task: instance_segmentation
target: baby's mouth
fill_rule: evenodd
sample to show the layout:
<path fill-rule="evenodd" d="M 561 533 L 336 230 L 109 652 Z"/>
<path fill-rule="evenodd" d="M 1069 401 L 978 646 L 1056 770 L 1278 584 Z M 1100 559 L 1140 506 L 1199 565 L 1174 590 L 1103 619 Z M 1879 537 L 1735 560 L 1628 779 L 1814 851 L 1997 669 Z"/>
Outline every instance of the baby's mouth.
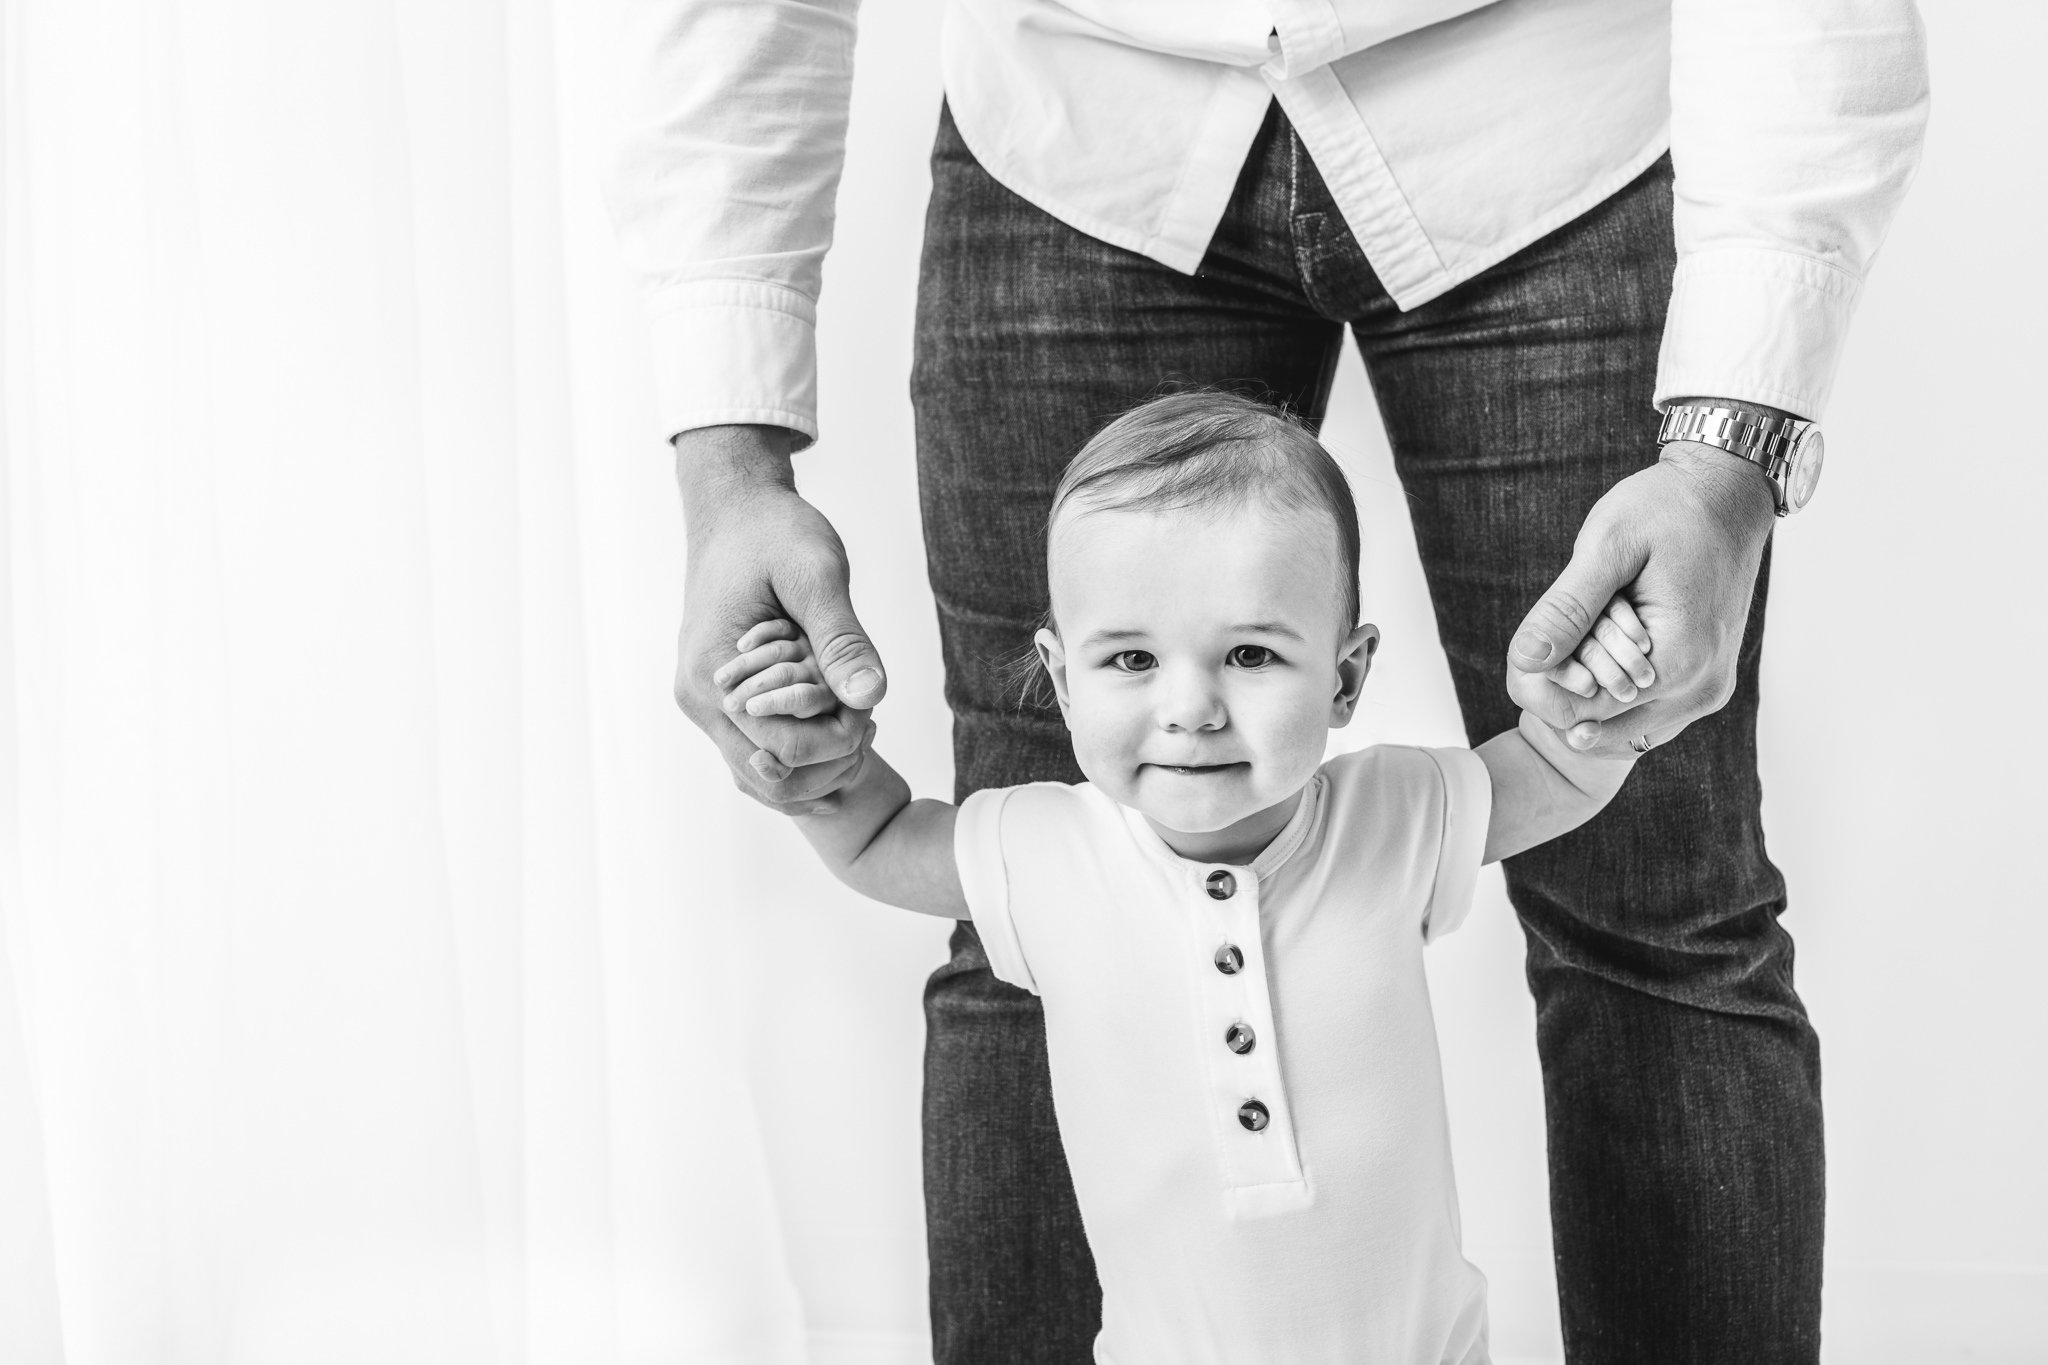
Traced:
<path fill-rule="evenodd" d="M 1194 765 L 1152 764 L 1147 765 L 1172 774 L 1186 776 L 1218 775 L 1242 768 L 1248 768 L 1250 764 L 1242 762 Z"/>

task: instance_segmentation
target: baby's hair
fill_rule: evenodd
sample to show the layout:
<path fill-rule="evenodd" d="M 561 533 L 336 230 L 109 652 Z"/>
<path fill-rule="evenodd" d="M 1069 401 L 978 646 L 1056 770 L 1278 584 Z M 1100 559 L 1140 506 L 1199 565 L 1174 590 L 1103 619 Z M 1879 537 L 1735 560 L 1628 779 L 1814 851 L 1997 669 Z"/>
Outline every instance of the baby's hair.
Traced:
<path fill-rule="evenodd" d="M 1259 503 L 1287 510 L 1327 513 L 1337 531 L 1347 628 L 1359 620 L 1360 529 L 1353 497 L 1341 468 L 1302 421 L 1289 410 L 1216 389 L 1189 389 L 1154 398 L 1123 413 L 1090 439 L 1068 465 L 1056 489 L 1047 522 L 1048 543 L 1062 513 L 1077 501 L 1085 511 L 1130 510 L 1205 510 Z M 1025 702 L 1037 698 L 1043 676 L 1034 650 L 1006 669 Z M 1055 629 L 1049 611 L 1043 623 Z"/>
<path fill-rule="evenodd" d="M 1048 519 L 1048 535 L 1069 503 L 1079 500 L 1089 510 L 1210 510 L 1258 502 L 1286 510 L 1327 513 L 1338 535 L 1348 630 L 1359 618 L 1360 530 L 1354 501 L 1342 468 L 1293 413 L 1224 391 L 1197 389 L 1160 396 L 1129 410 L 1099 431 L 1069 463 L 1056 489 Z"/>

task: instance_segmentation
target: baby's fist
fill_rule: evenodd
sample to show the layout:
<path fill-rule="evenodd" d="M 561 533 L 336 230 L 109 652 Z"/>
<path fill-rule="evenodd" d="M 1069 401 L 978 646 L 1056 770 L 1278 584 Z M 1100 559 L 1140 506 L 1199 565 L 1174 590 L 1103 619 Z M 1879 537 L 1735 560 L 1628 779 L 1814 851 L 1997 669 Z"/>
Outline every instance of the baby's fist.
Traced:
<path fill-rule="evenodd" d="M 808 718 L 831 712 L 838 704 L 817 665 L 807 638 L 789 620 L 775 619 L 755 624 L 736 643 L 736 657 L 713 673 L 713 683 L 723 692 L 722 707 L 730 714 Z"/>
<path fill-rule="evenodd" d="M 1603 688 L 1618 702 L 1635 702 L 1641 690 L 1655 684 L 1656 675 L 1647 658 L 1652 648 L 1651 637 L 1630 604 L 1619 596 L 1612 598 L 1570 660 L 1547 671 L 1546 676 L 1565 689 L 1590 700 Z"/>

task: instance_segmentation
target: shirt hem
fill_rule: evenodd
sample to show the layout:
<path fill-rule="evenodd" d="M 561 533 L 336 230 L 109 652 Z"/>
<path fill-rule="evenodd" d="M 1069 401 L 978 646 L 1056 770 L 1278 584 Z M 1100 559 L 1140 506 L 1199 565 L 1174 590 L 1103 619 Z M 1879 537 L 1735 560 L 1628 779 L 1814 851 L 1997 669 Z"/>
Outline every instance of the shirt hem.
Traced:
<path fill-rule="evenodd" d="M 981 168 L 1004 187 L 1062 223 L 1108 245 L 1135 252 L 1185 275 L 1195 275 L 1202 263 L 1258 129 L 1257 118 L 1242 130 L 1242 137 L 1221 135 L 1229 128 L 1216 106 L 1233 104 L 1227 94 L 1212 95 L 1202 120 L 1206 136 L 1195 145 L 1235 150 L 1192 155 L 1180 168 L 1157 230 L 1138 231 L 1078 209 L 1038 187 L 1007 162 L 991 156 L 975 125 L 971 102 L 958 101 L 948 91 L 947 100 L 962 140 Z M 1262 120 L 1269 93 L 1247 76 L 1247 84 L 1258 91 L 1257 115 Z M 1232 161 L 1228 175 L 1214 174 L 1205 177 L 1197 171 L 1214 171 L 1216 161 Z M 1227 92 L 1239 70 L 1226 68 L 1219 92 Z M 1222 192 L 1192 193 L 1189 188 L 1205 181 Z"/>
<path fill-rule="evenodd" d="M 1431 301 L 1491 269 L 1604 204 L 1627 187 L 1669 150 L 1668 125 L 1618 168 L 1594 183 L 1592 187 L 1538 218 L 1499 243 L 1490 245 L 1485 253 L 1453 268 L 1446 267 L 1444 283 L 1424 289 L 1397 293 L 1389 290 L 1398 308 L 1405 312 Z"/>
<path fill-rule="evenodd" d="M 1308 150 L 1340 211 L 1384 287 L 1401 308 L 1403 295 L 1435 296 L 1456 284 L 1360 113 L 1331 67 L 1324 66 L 1292 80 L 1267 80 Z"/>
<path fill-rule="evenodd" d="M 1346 54 L 1346 37 L 1339 17 L 1327 0 L 1277 0 L 1272 4 L 1273 26 L 1277 31 L 1278 56 L 1264 67 L 1274 78 L 1284 80 L 1325 65 Z"/>

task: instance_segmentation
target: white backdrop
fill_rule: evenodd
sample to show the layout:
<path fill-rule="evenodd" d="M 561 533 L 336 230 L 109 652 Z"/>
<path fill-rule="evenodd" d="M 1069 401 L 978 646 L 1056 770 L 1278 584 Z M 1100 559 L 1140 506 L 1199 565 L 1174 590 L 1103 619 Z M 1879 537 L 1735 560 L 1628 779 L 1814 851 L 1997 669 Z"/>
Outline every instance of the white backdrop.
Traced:
<path fill-rule="evenodd" d="M 856 901 L 811 868 L 791 830 L 741 802 L 666 697 L 683 548 L 631 284 L 619 269 L 595 188 L 618 98 L 623 0 L 577 6 L 542 0 L 5 0 L 0 636 L 0 1361 L 909 1362 L 924 1350 L 917 1127 L 921 978 L 942 956 L 943 926 Z M 1829 423 L 1833 460 L 1817 504 L 1780 538 L 1766 666 L 1765 774 L 1773 852 L 1791 878 L 1801 986 L 1823 1035 L 1831 1162 L 1826 1353 L 1837 1363 L 2048 1359 L 2048 997 L 2038 981 L 2048 902 L 2024 856 L 2042 819 L 2043 732 L 2019 706 L 2041 673 L 2039 519 L 2048 481 L 2025 406 L 2043 361 L 2040 150 L 2048 134 L 2025 62 L 2048 41 L 2048 16 L 2012 3 L 1930 9 L 1936 103 L 1925 168 L 1871 281 Z M 864 15 L 851 151 L 820 325 L 824 435 L 799 475 L 850 543 L 857 603 L 893 670 L 883 741 L 920 791 L 950 788 L 935 629 L 918 546 L 906 384 L 912 284 L 937 92 L 934 0 L 895 0 Z M 1556 1359 L 1538 1088 L 1518 932 L 1492 876 L 1468 927 L 1430 952 L 1471 1254 L 1491 1276 L 1501 1358 Z M 1327 432 L 1360 482 L 1368 605 L 1388 639 L 1352 743 L 1457 738 L 1451 695 L 1363 375 L 1348 359 Z"/>

